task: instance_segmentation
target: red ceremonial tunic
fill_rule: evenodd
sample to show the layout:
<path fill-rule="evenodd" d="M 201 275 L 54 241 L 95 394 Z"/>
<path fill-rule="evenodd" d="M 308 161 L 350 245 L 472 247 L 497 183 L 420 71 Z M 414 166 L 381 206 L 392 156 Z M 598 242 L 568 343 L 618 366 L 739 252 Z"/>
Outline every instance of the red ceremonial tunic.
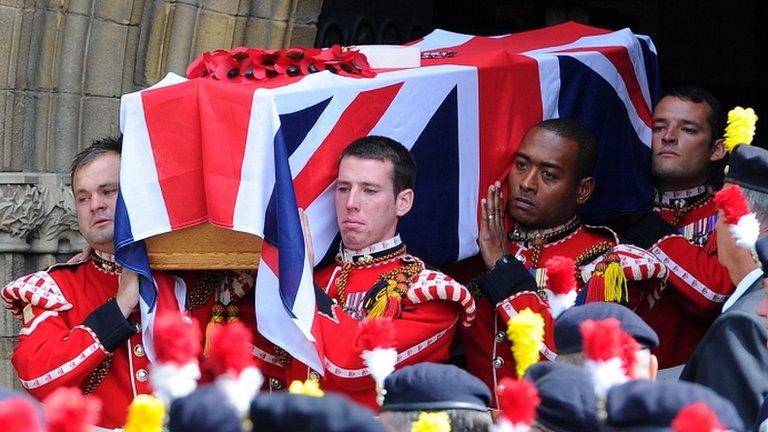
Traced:
<path fill-rule="evenodd" d="M 500 379 L 506 376 L 517 378 L 516 367 L 511 351 L 511 345 L 506 336 L 506 324 L 517 312 L 527 308 L 542 315 L 545 321 L 545 346 L 541 354 L 541 360 L 555 360 L 554 323 L 546 302 L 535 292 L 527 291 L 513 295 L 496 305 L 491 305 L 485 297 L 477 301 L 477 315 L 474 325 L 462 331 L 466 353 L 467 366 L 470 372 L 481 379 L 493 390 Z M 510 242 L 510 253 L 523 263 L 535 279 L 538 286 L 543 289 L 546 279 L 544 264 L 548 259 L 558 255 L 573 258 L 580 267 L 591 262 L 612 248 L 618 242 L 615 235 L 609 228 L 578 225 L 569 229 L 565 226 L 541 231 L 545 237 L 550 233 L 566 230 L 563 234 L 555 236 L 542 245 L 537 260 L 535 256 L 535 248 L 531 241 L 518 241 Z M 475 268 L 474 275 L 485 271 L 481 261 L 473 259 Z M 579 286 L 583 286 L 583 281 L 577 281 Z M 537 235 L 531 231 L 530 235 Z"/>
<path fill-rule="evenodd" d="M 139 312 L 134 312 L 128 320 L 123 317 L 114 299 L 118 289 L 118 275 L 108 263 L 98 267 L 92 257 L 81 263 L 56 265 L 47 270 L 25 276 L 4 286 L 2 296 L 11 312 L 22 318 L 23 324 L 19 334 L 19 342 L 13 353 L 12 362 L 25 389 L 36 398 L 41 400 L 60 387 L 80 387 L 84 392 L 89 390 L 103 402 L 100 421 L 96 425 L 107 429 L 122 428 L 126 418 L 127 408 L 136 394 L 151 393 L 148 378 L 149 365 L 142 341 Z M 174 296 L 174 290 L 177 280 L 168 275 L 156 273 L 155 278 L 159 288 L 158 307 L 178 306 Z"/>
<path fill-rule="evenodd" d="M 343 393 L 357 402 L 377 410 L 375 384 L 368 369 L 364 364 L 357 346 L 360 333 L 359 321 L 368 315 L 362 303 L 366 295 L 385 274 L 416 263 L 423 269 L 413 276 L 402 299 L 400 314 L 393 319 L 396 340 L 395 345 L 398 354 L 396 368 L 420 362 L 446 362 L 457 323 L 467 325 L 473 319 L 475 310 L 474 300 L 466 288 L 451 278 L 441 273 L 423 268 L 423 262 L 405 252 L 398 236 L 360 251 L 344 250 L 337 258 L 339 262 L 315 272 L 315 281 L 335 303 L 327 311 L 319 310 L 317 318 L 321 335 L 324 370 L 320 385 L 323 390 Z M 288 383 L 294 380 L 305 380 L 310 377 L 319 378 L 319 374 L 292 358 L 287 365 L 281 381 Z M 346 284 L 336 284 L 340 278 L 346 278 Z M 339 285 L 344 286 L 342 294 Z"/>
<path fill-rule="evenodd" d="M 665 220 L 673 224 L 680 234 L 665 236 L 649 249 L 670 270 L 667 285 L 658 301 L 652 304 L 645 304 L 637 309 L 637 313 L 656 330 L 660 338 L 660 346 L 653 352 L 658 356 L 660 368 L 667 368 L 686 363 L 694 349 L 716 317 L 720 314 L 723 304 L 735 288 L 726 269 L 718 262 L 716 238 L 714 231 L 717 220 L 717 210 L 711 195 L 704 186 L 687 191 L 669 192 L 658 198 L 655 210 Z"/>

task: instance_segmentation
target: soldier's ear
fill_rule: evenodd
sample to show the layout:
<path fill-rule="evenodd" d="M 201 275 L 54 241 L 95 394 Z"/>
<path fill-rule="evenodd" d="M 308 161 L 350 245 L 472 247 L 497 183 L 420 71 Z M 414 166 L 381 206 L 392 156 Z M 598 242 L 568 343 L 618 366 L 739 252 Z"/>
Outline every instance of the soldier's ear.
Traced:
<path fill-rule="evenodd" d="M 721 160 L 725 156 L 726 152 L 725 148 L 724 139 L 720 138 L 714 142 L 710 159 L 711 162 L 715 162 Z"/>
<path fill-rule="evenodd" d="M 595 185 L 595 181 L 594 177 L 587 177 L 580 180 L 577 193 L 577 205 L 583 205 L 587 201 L 593 192 Z"/>
<path fill-rule="evenodd" d="M 399 217 L 401 217 L 408 213 L 412 207 L 414 199 L 414 191 L 411 189 L 405 189 L 398 193 L 396 197 L 397 215 Z"/>

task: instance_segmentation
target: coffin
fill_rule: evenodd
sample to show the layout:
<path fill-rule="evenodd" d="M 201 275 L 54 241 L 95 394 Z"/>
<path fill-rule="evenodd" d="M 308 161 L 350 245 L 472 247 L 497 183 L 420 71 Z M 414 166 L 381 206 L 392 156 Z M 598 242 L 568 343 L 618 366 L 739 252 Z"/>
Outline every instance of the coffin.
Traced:
<path fill-rule="evenodd" d="M 261 256 L 262 239 L 257 236 L 242 232 L 220 228 L 207 223 L 145 239 L 151 268 L 164 270 L 179 269 L 254 269 L 258 266 Z"/>

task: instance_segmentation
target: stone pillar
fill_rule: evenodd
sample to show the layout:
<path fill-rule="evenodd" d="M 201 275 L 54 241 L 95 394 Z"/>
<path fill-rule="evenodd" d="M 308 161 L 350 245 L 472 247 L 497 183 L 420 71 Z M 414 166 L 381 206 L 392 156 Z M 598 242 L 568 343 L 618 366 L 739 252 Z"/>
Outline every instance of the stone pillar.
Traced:
<path fill-rule="evenodd" d="M 119 133 L 119 96 L 154 84 L 171 71 L 184 76 L 186 65 L 204 51 L 242 45 L 275 48 L 313 45 L 322 0 L 0 0 L 0 287 L 16 278 L 62 260 L 82 247 L 83 241 L 76 232 L 77 225 L 69 187 L 69 167 L 72 157 L 95 138 Z M 0 385 L 19 387 L 9 360 L 18 331 L 18 321 L 3 309 L 0 313 Z"/>

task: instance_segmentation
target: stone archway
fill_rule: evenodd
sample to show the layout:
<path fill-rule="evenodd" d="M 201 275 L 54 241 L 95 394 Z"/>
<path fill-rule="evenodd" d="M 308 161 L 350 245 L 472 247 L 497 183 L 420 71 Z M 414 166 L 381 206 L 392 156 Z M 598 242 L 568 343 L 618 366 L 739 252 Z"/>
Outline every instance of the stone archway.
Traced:
<path fill-rule="evenodd" d="M 0 0 L 0 287 L 14 278 L 48 266 L 82 247 L 69 188 L 69 165 L 73 155 L 96 137 L 117 134 L 120 95 L 157 83 L 168 71 L 183 75 L 188 63 L 204 51 L 243 45 L 276 48 L 313 45 L 322 0 L 60 0 L 56 1 Z M 19 323 L 4 310 L 0 315 L 0 385 L 19 387 L 9 360 L 14 345 Z"/>

